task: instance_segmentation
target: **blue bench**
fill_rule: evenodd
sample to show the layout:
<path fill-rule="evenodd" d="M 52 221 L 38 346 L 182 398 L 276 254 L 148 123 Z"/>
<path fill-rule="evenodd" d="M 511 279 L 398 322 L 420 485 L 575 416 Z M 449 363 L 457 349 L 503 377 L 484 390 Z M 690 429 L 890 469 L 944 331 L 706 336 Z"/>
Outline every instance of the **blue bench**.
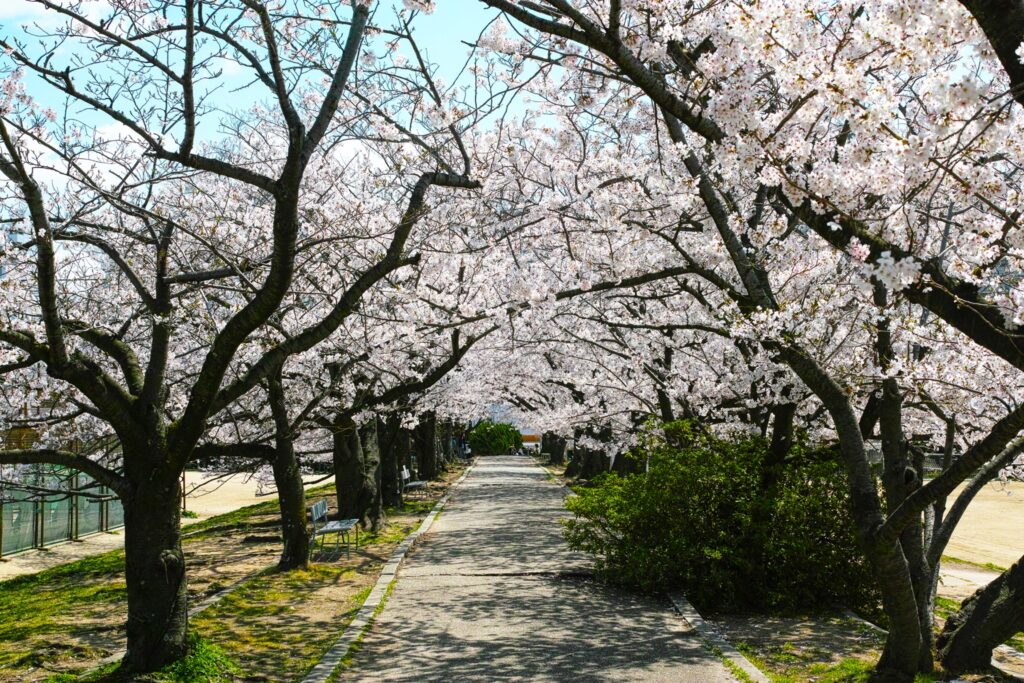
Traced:
<path fill-rule="evenodd" d="M 413 490 L 423 490 L 428 482 L 421 480 L 413 480 L 410 472 L 407 467 L 403 466 L 401 470 L 401 489 L 403 494 L 408 491 Z"/>
<path fill-rule="evenodd" d="M 310 541 L 310 552 L 312 553 L 317 538 L 320 538 L 320 549 L 323 550 L 326 535 L 335 533 L 335 550 L 339 550 L 342 543 L 345 545 L 346 551 L 350 553 L 352 542 L 350 534 L 354 528 L 354 542 L 357 550 L 359 546 L 359 534 L 358 519 L 351 519 L 331 521 L 327 520 L 328 508 L 326 500 L 321 500 L 307 509 L 312 526 Z"/>

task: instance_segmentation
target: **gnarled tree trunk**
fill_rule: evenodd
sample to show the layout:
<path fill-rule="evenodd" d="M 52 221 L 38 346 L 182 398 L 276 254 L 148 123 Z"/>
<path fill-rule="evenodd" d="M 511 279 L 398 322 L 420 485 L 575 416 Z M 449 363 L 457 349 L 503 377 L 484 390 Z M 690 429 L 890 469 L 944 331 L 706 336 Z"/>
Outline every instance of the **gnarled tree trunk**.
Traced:
<path fill-rule="evenodd" d="M 565 461 L 565 455 L 566 439 L 549 432 L 542 435 L 542 452 L 548 453 L 550 458 L 550 464 L 555 465 L 562 465 Z"/>
<path fill-rule="evenodd" d="M 376 435 L 376 423 L 373 419 L 361 430 L 350 417 L 335 422 L 333 434 L 333 449 L 336 493 L 338 504 L 338 516 L 342 519 L 359 519 L 364 527 L 378 528 L 380 523 L 380 496 L 379 489 L 380 461 Z"/>
<path fill-rule="evenodd" d="M 181 546 L 180 525 L 181 498 L 178 472 L 174 468 L 159 466 L 128 474 L 137 483 L 123 500 L 125 520 L 125 570 L 128 608 L 127 631 L 127 648 L 122 667 L 131 672 L 150 672 L 178 659 L 186 653 L 187 601 L 184 559 Z M 148 460 L 153 455 L 137 454 L 125 460 L 138 466 L 140 460 Z"/>
<path fill-rule="evenodd" d="M 414 433 L 415 441 L 414 449 L 418 457 L 418 475 L 420 479 L 427 480 L 435 479 L 439 473 L 436 439 L 436 416 L 432 411 L 422 415 Z"/>
<path fill-rule="evenodd" d="M 281 378 L 281 367 L 268 379 L 268 395 L 275 428 L 275 445 L 272 468 L 279 497 L 279 507 L 282 526 L 283 550 L 277 567 L 282 570 L 308 567 L 310 541 L 306 527 L 305 495 L 299 463 L 294 448 L 293 435 L 287 408 L 287 401 Z"/>
<path fill-rule="evenodd" d="M 277 487 L 282 530 L 283 548 L 278 564 L 278 569 L 285 570 L 308 567 L 310 542 L 306 521 L 305 493 L 298 460 L 295 455 L 292 443 L 289 439 L 283 448 L 278 447 L 272 466 L 275 482 Z"/>
<path fill-rule="evenodd" d="M 964 601 L 958 613 L 949 618 L 937 640 L 937 647 L 943 667 L 948 671 L 955 673 L 986 668 L 990 665 L 993 649 L 1024 629 L 1024 557 L 986 586 Z"/>
<path fill-rule="evenodd" d="M 402 503 L 400 471 L 409 453 L 407 433 L 399 427 L 399 417 L 392 415 L 386 421 L 378 422 L 378 433 L 380 448 L 381 490 L 382 504 L 387 507 L 400 507 Z"/>

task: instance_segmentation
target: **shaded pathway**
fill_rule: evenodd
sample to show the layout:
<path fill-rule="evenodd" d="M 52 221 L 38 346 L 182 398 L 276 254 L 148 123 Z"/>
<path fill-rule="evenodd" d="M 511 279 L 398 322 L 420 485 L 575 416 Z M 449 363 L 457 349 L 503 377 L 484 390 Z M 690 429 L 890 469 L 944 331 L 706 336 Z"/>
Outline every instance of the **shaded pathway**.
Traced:
<path fill-rule="evenodd" d="M 562 539 L 559 518 L 564 516 L 563 490 L 527 457 L 482 458 L 398 574 L 394 590 L 341 680 L 421 681 L 426 680 L 479 681 L 537 680 L 542 681 L 637 681 L 712 682 L 733 680 L 717 657 L 702 647 L 700 640 L 672 610 L 667 600 L 622 593 L 587 580 L 588 557 L 569 551 Z"/>

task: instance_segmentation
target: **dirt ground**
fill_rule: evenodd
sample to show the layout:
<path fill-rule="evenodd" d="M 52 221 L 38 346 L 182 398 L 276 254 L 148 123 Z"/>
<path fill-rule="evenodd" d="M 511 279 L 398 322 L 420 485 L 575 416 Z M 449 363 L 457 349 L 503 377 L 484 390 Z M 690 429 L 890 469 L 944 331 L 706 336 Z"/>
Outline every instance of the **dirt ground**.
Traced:
<path fill-rule="evenodd" d="M 272 571 L 281 552 L 275 502 L 264 497 L 259 502 L 270 503 L 252 514 L 237 513 L 185 531 L 183 545 L 187 561 L 189 602 L 194 606 L 226 587 L 240 585 L 190 621 L 194 628 L 237 659 L 243 671 L 240 681 L 294 681 L 316 662 L 358 610 L 363 598 L 395 546 L 416 526 L 458 473 L 448 473 L 441 482 L 432 482 L 424 494 L 411 499 L 404 510 L 391 513 L 386 528 L 353 551 L 335 553 L 329 538 L 324 552 L 315 551 L 311 570 L 282 573 Z M 84 672 L 124 649 L 126 608 L 123 576 L 117 567 L 76 576 L 60 577 L 45 589 L 60 592 L 65 584 L 82 592 L 82 600 L 72 601 L 47 622 L 0 638 L 0 683 L 37 683 L 58 672 Z M 323 498 L 334 512 L 334 496 L 322 492 L 308 497 L 309 504 Z"/>
<path fill-rule="evenodd" d="M 263 491 L 255 478 L 244 474 L 229 474 L 213 472 L 186 471 L 184 478 L 186 495 L 185 508 L 198 515 L 198 519 L 205 519 L 209 517 L 222 514 L 250 505 L 268 500 L 276 499 L 275 490 Z M 302 477 L 307 486 L 324 478 L 323 475 L 309 475 Z"/>
<path fill-rule="evenodd" d="M 1024 535 L 1021 530 L 1024 519 L 1024 482 L 1012 482 L 1005 484 L 988 484 L 977 496 L 968 508 L 954 533 L 944 555 L 980 564 L 991 563 L 1007 569 L 1024 555 Z"/>
<path fill-rule="evenodd" d="M 22 662 L 23 666 L 4 667 L 0 672 L 0 682 L 6 683 L 42 681 L 56 672 L 87 669 L 99 665 L 103 659 L 124 649 L 126 643 L 124 627 L 126 612 L 124 581 L 121 575 L 102 574 L 75 580 L 76 589 L 96 589 L 90 599 L 68 606 L 57 617 L 52 628 L 40 633 L 30 633 L 16 645 L 21 649 L 32 651 Z M 183 545 L 188 569 L 188 589 L 190 604 L 196 604 L 206 596 L 243 578 L 273 565 L 279 554 L 278 542 L 247 542 L 248 532 L 225 533 L 201 539 L 186 539 Z M 273 515 L 266 515 L 265 520 L 273 521 Z"/>
<path fill-rule="evenodd" d="M 708 622 L 760 668 L 777 680 L 789 681 L 842 680 L 864 680 L 855 673 L 864 672 L 878 660 L 884 641 L 883 633 L 854 618 L 845 616 L 783 617 L 768 617 L 756 615 L 712 615 Z M 987 674 L 967 675 L 953 679 L 965 683 L 1011 683 L 1014 679 L 1000 672 Z M 996 659 L 1015 675 L 1022 673 L 1011 656 L 1001 655 Z M 843 662 L 854 666 L 829 672 L 830 667 L 842 666 Z M 849 678 L 840 674 L 847 671 Z M 938 680 L 951 680 L 940 676 Z"/>

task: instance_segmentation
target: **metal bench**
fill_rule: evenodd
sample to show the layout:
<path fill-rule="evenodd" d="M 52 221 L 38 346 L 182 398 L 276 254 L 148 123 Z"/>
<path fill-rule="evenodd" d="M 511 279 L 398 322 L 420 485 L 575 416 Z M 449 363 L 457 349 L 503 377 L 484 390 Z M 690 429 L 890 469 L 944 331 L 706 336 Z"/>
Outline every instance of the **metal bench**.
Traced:
<path fill-rule="evenodd" d="M 426 486 L 427 482 L 423 480 L 413 480 L 410 472 L 407 467 L 403 466 L 401 472 L 401 479 L 402 491 L 403 493 L 410 490 L 423 490 Z"/>
<path fill-rule="evenodd" d="M 310 538 L 310 553 L 315 546 L 316 538 L 320 537 L 320 547 L 323 551 L 326 534 L 335 534 L 335 551 L 339 550 L 341 544 L 344 543 L 346 551 L 350 553 L 352 542 L 350 532 L 355 529 L 355 548 L 359 548 L 359 534 L 358 519 L 351 519 L 327 521 L 328 508 L 326 500 L 320 500 L 307 509 L 312 525 L 312 532 Z"/>

